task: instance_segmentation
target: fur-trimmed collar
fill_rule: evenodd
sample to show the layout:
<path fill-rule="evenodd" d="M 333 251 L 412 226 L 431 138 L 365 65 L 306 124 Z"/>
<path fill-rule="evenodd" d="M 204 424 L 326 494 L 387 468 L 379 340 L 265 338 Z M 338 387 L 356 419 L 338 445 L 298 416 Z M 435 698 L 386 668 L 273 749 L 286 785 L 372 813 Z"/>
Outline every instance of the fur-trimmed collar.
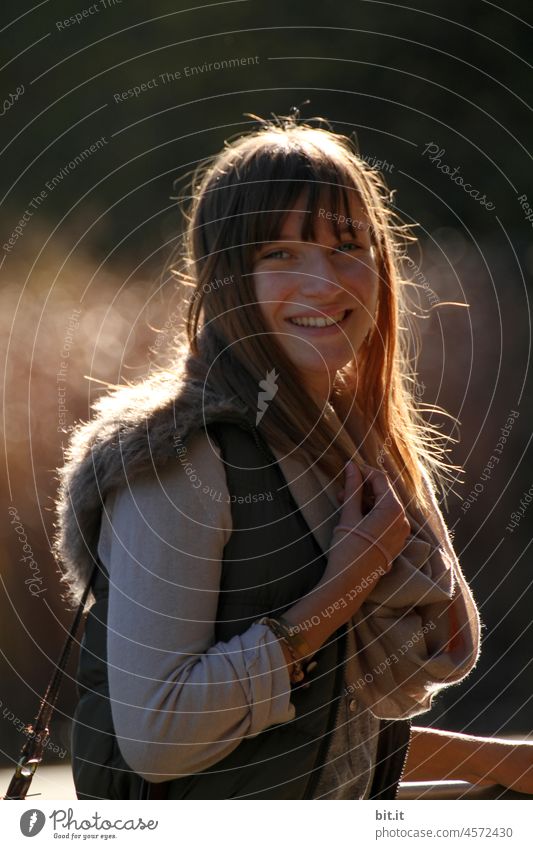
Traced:
<path fill-rule="evenodd" d="M 92 407 L 95 415 L 92 420 L 78 425 L 72 432 L 64 458 L 64 465 L 58 469 L 59 487 L 56 503 L 56 533 L 52 551 L 61 565 L 65 581 L 73 598 L 79 598 L 88 581 L 95 561 L 104 499 L 114 489 L 150 467 L 160 467 L 176 454 L 176 442 L 207 423 L 216 420 L 233 420 L 250 424 L 253 420 L 248 407 L 236 396 L 226 396 L 182 373 L 167 371 L 151 376 L 137 384 L 116 387 L 109 393 L 99 398 Z"/>

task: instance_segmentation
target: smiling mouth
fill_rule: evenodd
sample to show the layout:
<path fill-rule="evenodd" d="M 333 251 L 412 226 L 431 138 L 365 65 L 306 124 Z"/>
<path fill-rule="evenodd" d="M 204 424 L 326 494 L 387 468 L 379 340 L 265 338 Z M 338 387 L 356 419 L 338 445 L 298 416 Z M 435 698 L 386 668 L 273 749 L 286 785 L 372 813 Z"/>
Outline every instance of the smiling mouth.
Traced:
<path fill-rule="evenodd" d="M 320 316 L 308 316 L 294 317 L 287 319 L 290 323 L 300 327 L 322 328 L 329 327 L 338 326 L 344 323 L 353 310 L 344 310 L 335 315 L 330 317 Z"/>

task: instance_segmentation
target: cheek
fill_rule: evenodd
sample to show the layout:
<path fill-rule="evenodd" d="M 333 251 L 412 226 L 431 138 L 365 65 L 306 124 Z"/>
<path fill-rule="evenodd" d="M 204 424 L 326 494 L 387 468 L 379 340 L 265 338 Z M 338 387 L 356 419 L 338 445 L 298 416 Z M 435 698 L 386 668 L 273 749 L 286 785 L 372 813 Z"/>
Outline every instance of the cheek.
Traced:
<path fill-rule="evenodd" d="M 260 310 L 267 325 L 272 328 L 277 323 L 279 324 L 282 320 L 282 314 L 285 301 L 290 300 L 290 296 L 292 291 L 291 286 L 292 281 L 285 276 L 285 278 L 279 277 L 272 273 L 269 274 L 259 275 L 253 277 L 255 296 Z"/>
<path fill-rule="evenodd" d="M 372 265 L 360 269 L 357 274 L 352 275 L 347 285 L 351 294 L 369 311 L 372 316 L 375 313 L 378 299 L 379 287 L 379 278 L 376 266 Z"/>
<path fill-rule="evenodd" d="M 269 296 L 266 280 L 262 275 L 255 275 L 252 277 L 253 289 L 258 308 L 265 318 L 266 320 L 270 305 L 265 302 Z"/>
<path fill-rule="evenodd" d="M 277 296 L 272 285 L 272 281 L 270 277 L 260 275 L 254 278 L 254 288 L 257 305 L 265 326 L 269 331 L 274 328 L 276 305 L 275 301 Z"/>

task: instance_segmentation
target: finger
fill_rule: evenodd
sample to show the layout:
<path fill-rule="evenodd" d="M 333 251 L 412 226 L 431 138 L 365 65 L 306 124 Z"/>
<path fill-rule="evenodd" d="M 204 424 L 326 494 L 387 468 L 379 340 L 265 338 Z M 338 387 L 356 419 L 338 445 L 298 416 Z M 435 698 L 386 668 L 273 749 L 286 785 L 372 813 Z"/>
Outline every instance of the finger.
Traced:
<path fill-rule="evenodd" d="M 366 479 L 371 485 L 375 494 L 377 495 L 384 494 L 392 488 L 388 477 L 385 472 L 367 466 L 365 467 Z"/>
<path fill-rule="evenodd" d="M 363 473 L 355 461 L 348 461 L 345 467 L 345 491 L 348 486 L 352 488 L 357 487 L 360 485 L 363 479 Z"/>
<path fill-rule="evenodd" d="M 359 510 L 361 509 L 362 487 L 363 479 L 361 471 L 353 461 L 349 461 L 346 465 L 345 470 L 344 493 L 343 503 L 356 506 Z"/>

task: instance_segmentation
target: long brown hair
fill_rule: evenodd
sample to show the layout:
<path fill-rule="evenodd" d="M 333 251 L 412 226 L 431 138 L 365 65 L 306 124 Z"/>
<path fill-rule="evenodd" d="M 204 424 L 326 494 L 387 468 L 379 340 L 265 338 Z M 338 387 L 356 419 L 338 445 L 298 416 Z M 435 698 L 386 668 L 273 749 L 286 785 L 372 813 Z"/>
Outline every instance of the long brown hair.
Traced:
<path fill-rule="evenodd" d="M 386 453 L 410 498 L 424 508 L 428 506 L 421 480 L 421 464 L 433 480 L 441 483 L 447 471 L 460 469 L 444 462 L 445 443 L 452 440 L 423 420 L 411 355 L 412 331 L 403 327 L 409 311 L 401 269 L 407 243 L 414 238 L 392 209 L 391 194 L 380 175 L 365 163 L 349 138 L 322 127 L 312 127 L 293 116 L 260 121 L 260 127 L 227 143 L 220 153 L 199 165 L 194 174 L 185 212 L 187 222 L 176 272 L 193 291 L 187 306 L 186 325 L 189 364 L 198 376 L 240 398 L 250 410 L 256 410 L 259 384 L 274 367 L 282 378 L 259 426 L 268 443 L 286 452 L 304 449 L 327 474 L 337 476 L 351 453 L 343 434 L 338 432 L 306 391 L 295 368 L 265 324 L 255 295 L 251 271 L 257 246 L 278 239 L 285 215 L 305 191 L 308 212 L 301 238 L 315 238 L 314 227 L 321 206 L 350 217 L 350 195 L 354 193 L 368 216 L 379 276 L 378 309 L 375 328 L 353 362 L 337 373 L 331 400 L 356 405 L 365 437 L 355 457 L 377 466 Z M 423 409 L 447 413 L 438 407 L 426 404 Z M 339 236 L 338 218 L 331 223 Z"/>

